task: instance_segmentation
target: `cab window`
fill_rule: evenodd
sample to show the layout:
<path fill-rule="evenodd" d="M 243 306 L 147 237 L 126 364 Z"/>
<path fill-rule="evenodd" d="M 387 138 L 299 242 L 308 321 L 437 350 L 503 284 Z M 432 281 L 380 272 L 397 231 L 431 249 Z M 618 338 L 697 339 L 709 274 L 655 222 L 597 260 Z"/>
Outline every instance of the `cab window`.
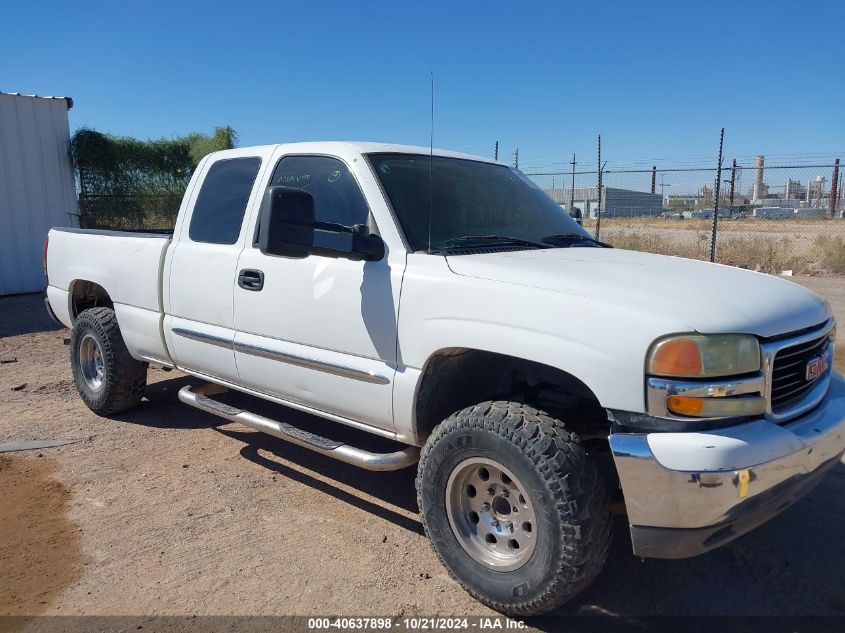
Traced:
<path fill-rule="evenodd" d="M 191 241 L 222 244 L 233 244 L 237 241 L 252 188 L 260 167 L 261 159 L 256 157 L 219 160 L 212 165 L 206 174 L 195 204 L 189 229 L 189 236 Z"/>

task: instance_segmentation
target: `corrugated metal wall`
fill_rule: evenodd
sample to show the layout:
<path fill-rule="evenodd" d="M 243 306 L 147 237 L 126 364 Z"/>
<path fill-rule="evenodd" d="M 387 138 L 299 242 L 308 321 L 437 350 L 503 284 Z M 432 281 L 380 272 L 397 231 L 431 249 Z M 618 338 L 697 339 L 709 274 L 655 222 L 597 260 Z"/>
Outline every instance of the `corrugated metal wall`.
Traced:
<path fill-rule="evenodd" d="M 72 166 L 69 155 L 68 102 L 63 98 L 44 98 L 0 93 L 0 295 L 41 291 L 45 286 L 42 262 L 43 242 L 51 226 L 76 226 L 77 199 Z"/>

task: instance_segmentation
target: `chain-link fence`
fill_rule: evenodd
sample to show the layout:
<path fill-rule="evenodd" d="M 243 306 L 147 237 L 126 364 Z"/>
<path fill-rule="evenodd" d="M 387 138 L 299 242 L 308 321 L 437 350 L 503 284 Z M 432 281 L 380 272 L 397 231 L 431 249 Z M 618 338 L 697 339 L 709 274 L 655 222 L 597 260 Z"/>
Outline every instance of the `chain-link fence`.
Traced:
<path fill-rule="evenodd" d="M 768 272 L 791 270 L 797 273 L 829 272 L 845 273 L 845 203 L 838 161 L 807 164 L 767 164 L 762 157 L 748 161 L 726 161 L 721 171 L 717 200 L 716 189 L 717 167 L 660 167 L 633 169 L 606 168 L 601 171 L 525 169 L 525 173 L 567 211 L 581 218 L 584 227 L 596 238 L 621 248 L 706 260 L 713 255 L 717 262 Z M 164 194 L 134 195 L 103 195 L 79 194 L 80 222 L 82 227 L 134 230 L 173 229 L 181 198 L 180 190 Z M 718 212 L 714 229 L 714 208 Z"/>
<path fill-rule="evenodd" d="M 729 161 L 722 167 L 717 199 L 716 189 L 717 167 L 657 167 L 645 169 L 603 169 L 600 188 L 598 171 L 559 171 L 525 170 L 527 174 L 570 214 L 581 217 L 583 225 L 595 237 L 616 247 L 705 260 L 715 254 L 715 261 L 767 272 L 845 272 L 845 208 L 838 162 L 784 165 L 768 165 L 761 156 L 754 160 L 741 162 Z M 714 208 L 718 210 L 714 232 Z"/>

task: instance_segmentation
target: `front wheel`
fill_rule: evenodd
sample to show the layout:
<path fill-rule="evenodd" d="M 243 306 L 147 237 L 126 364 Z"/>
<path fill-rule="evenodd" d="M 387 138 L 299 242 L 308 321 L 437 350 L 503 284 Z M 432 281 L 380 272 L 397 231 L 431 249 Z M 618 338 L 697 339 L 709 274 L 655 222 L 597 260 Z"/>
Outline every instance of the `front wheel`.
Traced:
<path fill-rule="evenodd" d="M 123 340 L 114 311 L 109 308 L 99 307 L 86 310 L 79 314 L 73 328 L 70 345 L 73 376 L 79 395 L 88 408 L 99 415 L 108 415 L 124 411 L 137 405 L 142 399 L 146 385 L 147 363 L 135 360 L 130 354 Z"/>
<path fill-rule="evenodd" d="M 423 449 L 416 484 L 422 520 L 436 554 L 453 577 L 476 599 L 501 612 L 521 616 L 540 615 L 562 604 L 588 586 L 601 570 L 606 560 L 611 538 L 611 522 L 606 491 L 592 460 L 573 433 L 568 432 L 562 421 L 522 403 L 500 401 L 478 404 L 454 414 L 436 428 Z"/>

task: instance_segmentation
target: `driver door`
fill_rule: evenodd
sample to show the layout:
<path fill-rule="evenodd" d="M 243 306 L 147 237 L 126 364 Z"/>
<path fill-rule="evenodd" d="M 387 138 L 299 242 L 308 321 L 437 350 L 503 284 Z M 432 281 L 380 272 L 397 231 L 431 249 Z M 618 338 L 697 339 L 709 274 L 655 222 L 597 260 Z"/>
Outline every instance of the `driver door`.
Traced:
<path fill-rule="evenodd" d="M 379 261 L 358 261 L 314 255 L 299 260 L 263 254 L 252 239 L 241 253 L 237 267 L 239 279 L 246 277 L 246 283 L 237 283 L 234 297 L 236 362 L 243 385 L 286 401 L 387 430 L 393 430 L 392 385 L 397 363 L 397 322 L 399 291 L 404 265 L 404 253 L 391 256 L 389 252 Z M 316 220 L 346 225 L 367 224 L 376 232 L 365 197 L 348 165 L 336 157 L 309 155 L 284 155 L 275 167 L 269 186 L 298 187 L 314 196 Z"/>

